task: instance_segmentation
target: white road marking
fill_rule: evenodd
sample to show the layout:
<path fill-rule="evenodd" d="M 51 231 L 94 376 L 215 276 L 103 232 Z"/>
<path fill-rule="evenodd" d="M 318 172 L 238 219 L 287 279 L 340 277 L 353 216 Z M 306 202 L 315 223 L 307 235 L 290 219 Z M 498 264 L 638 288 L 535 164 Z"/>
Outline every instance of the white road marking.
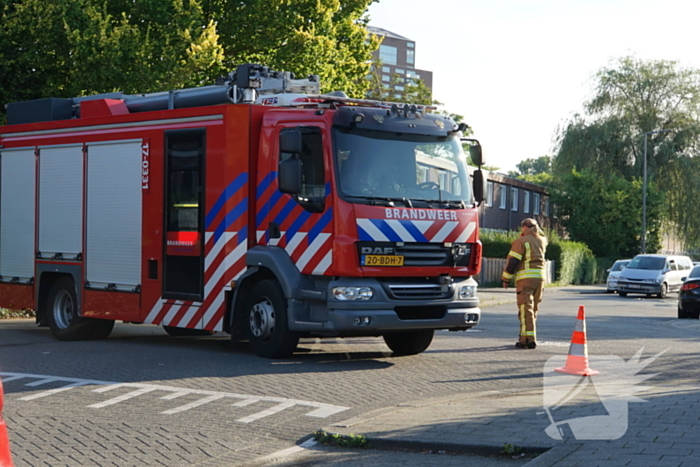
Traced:
<path fill-rule="evenodd" d="M 284 402 L 263 411 L 238 420 L 236 421 L 243 423 L 249 423 L 276 413 L 296 405 L 293 401 L 287 401 L 289 402 Z"/>
<path fill-rule="evenodd" d="M 191 403 L 172 409 L 162 412 L 164 414 L 172 414 L 182 412 L 205 404 L 226 397 L 226 394 L 215 394 Z"/>
<path fill-rule="evenodd" d="M 337 406 L 325 403 L 299 400 L 276 397 L 269 397 L 214 391 L 200 390 L 150 384 L 132 383 L 122 383 L 34 374 L 0 372 L 0 377 L 5 383 L 21 379 L 34 379 L 24 385 L 31 387 L 39 386 L 51 383 L 60 383 L 64 386 L 47 390 L 17 399 L 21 401 L 28 401 L 50 396 L 78 387 L 90 385 L 99 387 L 91 391 L 99 394 L 122 388 L 132 389 L 131 391 L 113 398 L 87 406 L 90 408 L 99 409 L 120 403 L 155 391 L 168 393 L 159 399 L 163 400 L 171 400 L 185 396 L 203 396 L 196 401 L 161 412 L 164 416 L 184 412 L 215 401 L 227 398 L 240 400 L 230 405 L 240 408 L 260 402 L 276 403 L 277 405 L 239 419 L 240 423 L 249 423 L 273 415 L 293 406 L 301 406 L 315 409 L 305 415 L 317 418 L 325 418 L 349 409 L 349 407 Z"/>

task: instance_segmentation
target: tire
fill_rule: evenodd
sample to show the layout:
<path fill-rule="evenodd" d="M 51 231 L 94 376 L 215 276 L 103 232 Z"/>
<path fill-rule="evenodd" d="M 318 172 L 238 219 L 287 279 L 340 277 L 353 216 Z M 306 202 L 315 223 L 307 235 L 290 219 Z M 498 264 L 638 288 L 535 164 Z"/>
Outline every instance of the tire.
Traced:
<path fill-rule="evenodd" d="M 252 289 L 246 305 L 246 317 L 245 322 L 246 332 L 251 348 L 258 356 L 266 358 L 282 358 L 291 356 L 296 348 L 300 337 L 298 333 L 289 331 L 287 313 L 287 301 L 279 284 L 273 280 L 265 280 L 256 284 Z"/>
<path fill-rule="evenodd" d="M 691 318 L 690 314 L 679 306 L 678 309 L 678 313 L 677 315 L 678 319 L 689 319 Z"/>
<path fill-rule="evenodd" d="M 51 288 L 47 300 L 46 317 L 51 331 L 55 338 L 62 341 L 97 339 L 103 339 L 108 337 L 114 326 L 114 320 L 108 320 L 80 317 L 75 286 L 73 280 L 67 276 L 57 280 Z"/>
<path fill-rule="evenodd" d="M 621 297 L 625 297 L 627 296 L 627 292 L 624 292 L 618 291 L 618 295 Z"/>
<path fill-rule="evenodd" d="M 667 297 L 668 291 L 668 284 L 664 282 L 665 283 L 662 283 L 659 293 L 657 295 L 658 298 L 664 299 Z"/>
<path fill-rule="evenodd" d="M 215 334 L 215 331 L 199 329 L 184 328 L 172 326 L 165 326 L 164 324 L 163 328 L 168 335 L 175 337 L 192 337 L 209 336 Z"/>
<path fill-rule="evenodd" d="M 385 334 L 383 337 L 386 344 L 393 352 L 397 356 L 413 355 L 421 353 L 429 347 L 433 339 L 434 334 L 434 330 L 418 330 L 416 331 L 408 331 Z"/>

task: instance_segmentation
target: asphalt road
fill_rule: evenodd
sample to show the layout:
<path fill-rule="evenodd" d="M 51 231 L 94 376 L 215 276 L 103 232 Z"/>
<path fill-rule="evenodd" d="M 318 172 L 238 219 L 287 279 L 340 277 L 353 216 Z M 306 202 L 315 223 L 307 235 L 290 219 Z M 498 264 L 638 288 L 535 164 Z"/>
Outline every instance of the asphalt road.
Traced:
<path fill-rule="evenodd" d="M 513 388 L 536 389 L 541 386 L 542 367 L 549 356 L 566 354 L 579 305 L 585 306 L 590 354 L 631 357 L 643 347 L 645 356 L 667 351 L 654 367 L 656 385 L 699 381 L 697 365 L 687 354 L 698 352 L 700 321 L 676 320 L 676 293 L 664 300 L 631 296 L 623 298 L 603 293 L 603 288 L 573 287 L 547 291 L 538 321 L 539 348 L 531 352 L 513 348 L 517 335 L 518 323 L 513 303 L 485 308 L 481 324 L 471 332 L 439 332 L 428 351 L 412 357 L 392 357 L 381 338 L 302 340 L 297 354 L 287 360 L 268 360 L 257 357 L 243 343 L 232 347 L 227 335 L 204 338 L 172 338 L 157 327 L 118 324 L 110 338 L 104 341 L 56 342 L 45 328 L 35 328 L 31 320 L 0 320 L 0 376 L 4 381 L 6 396 L 5 416 L 9 429 L 16 466 L 109 465 L 227 466 L 232 465 L 329 465 L 341 458 L 343 465 L 396 465 L 397 454 L 315 449 L 278 456 L 321 427 L 395 404 L 458 394 Z M 422 456 L 416 465 L 460 465 L 463 459 L 430 457 L 413 453 L 401 453 L 407 456 Z M 502 465 L 503 459 L 483 459 L 473 465 Z"/>

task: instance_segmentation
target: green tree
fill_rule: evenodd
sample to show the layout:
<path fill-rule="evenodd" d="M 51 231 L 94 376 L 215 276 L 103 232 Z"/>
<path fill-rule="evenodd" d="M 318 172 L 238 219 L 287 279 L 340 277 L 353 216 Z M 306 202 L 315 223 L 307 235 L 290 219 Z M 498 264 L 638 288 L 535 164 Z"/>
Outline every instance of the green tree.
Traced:
<path fill-rule="evenodd" d="M 575 170 L 557 180 L 556 189 L 551 190 L 552 201 L 555 205 L 559 222 L 566 228 L 572 239 L 586 243 L 597 257 L 608 257 L 612 258 L 631 257 L 639 253 L 640 247 L 642 208 L 642 183 L 638 178 L 630 181 L 618 175 L 612 174 L 605 176 L 588 171 L 577 172 Z M 661 223 L 660 219 L 664 201 L 662 192 L 651 184 L 647 199 L 648 229 L 647 238 L 648 251 L 656 251 L 660 247 Z"/>
<path fill-rule="evenodd" d="M 648 179 L 652 182 L 649 194 L 654 195 L 657 190 L 665 191 L 665 209 L 647 217 L 652 224 L 667 224 L 688 245 L 697 244 L 700 240 L 700 207 L 691 201 L 692 191 L 697 189 L 700 178 L 700 161 L 697 157 L 700 132 L 700 71 L 681 67 L 677 62 L 663 60 L 655 61 L 644 61 L 631 57 L 622 57 L 596 73 L 593 97 L 585 105 L 584 115 L 576 115 L 561 128 L 558 137 L 558 151 L 553 160 L 553 174 L 563 176 L 574 170 L 587 171 L 603 176 L 614 174 L 630 181 L 641 178 L 644 159 L 644 133 L 664 129 L 672 132 L 649 134 L 647 138 Z"/>
<path fill-rule="evenodd" d="M 110 1 L 84 0 L 60 0 L 49 2 L 41 0 L 0 0 L 0 77 L 0 102 L 4 103 L 46 97 L 71 97 L 120 90 L 129 93 L 169 90 L 209 82 L 212 74 L 218 73 L 223 56 L 214 23 L 206 22 L 198 3 L 175 0 Z"/>
<path fill-rule="evenodd" d="M 343 90 L 351 97 L 362 98 L 367 88 L 367 81 L 363 79 L 369 72 L 371 53 L 378 47 L 379 39 L 367 33 L 367 8 L 375 0 L 251 0 L 243 2 L 239 0 L 200 0 L 206 17 L 217 24 L 220 42 L 225 50 L 224 70 L 230 70 L 241 63 L 259 63 L 277 70 L 292 71 L 298 76 L 314 74 L 320 75 L 323 92 Z"/>
<path fill-rule="evenodd" d="M 510 171 L 508 176 L 519 178 L 523 178 L 523 176 L 532 176 L 544 173 L 548 174 L 551 173 L 551 158 L 548 156 L 540 156 L 542 157 L 526 159 L 517 164 L 516 167 L 517 171 Z"/>

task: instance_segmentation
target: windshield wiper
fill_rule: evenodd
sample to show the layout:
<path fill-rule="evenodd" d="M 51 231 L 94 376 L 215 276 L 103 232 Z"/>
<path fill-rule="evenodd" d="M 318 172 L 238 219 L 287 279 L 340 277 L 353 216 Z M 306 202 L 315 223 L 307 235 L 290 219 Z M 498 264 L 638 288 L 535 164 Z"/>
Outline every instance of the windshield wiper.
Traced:
<path fill-rule="evenodd" d="M 430 203 L 441 205 L 447 205 L 448 208 L 454 207 L 460 209 L 466 209 L 466 205 L 463 200 L 445 200 L 423 199 L 415 199 L 414 197 L 413 201 L 417 201 L 421 202 Z"/>
<path fill-rule="evenodd" d="M 371 201 L 369 205 L 376 205 L 393 206 L 393 202 L 402 202 L 406 207 L 412 208 L 413 206 L 410 200 L 404 197 L 403 198 L 383 197 L 359 196 L 348 196 L 348 198 L 356 200 L 362 200 Z"/>

